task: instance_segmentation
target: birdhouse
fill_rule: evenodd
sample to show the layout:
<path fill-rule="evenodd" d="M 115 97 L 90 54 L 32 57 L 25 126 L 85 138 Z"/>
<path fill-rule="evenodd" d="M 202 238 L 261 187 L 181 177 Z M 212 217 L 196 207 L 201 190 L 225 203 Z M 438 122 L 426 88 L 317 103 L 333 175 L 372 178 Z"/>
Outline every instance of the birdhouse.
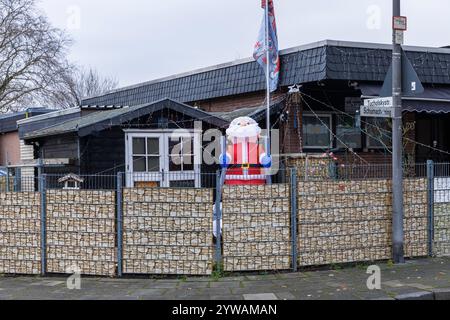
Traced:
<path fill-rule="evenodd" d="M 62 189 L 69 190 L 79 190 L 80 188 L 80 184 L 84 182 L 84 179 L 75 174 L 70 173 L 70 174 L 67 175 L 59 179 L 58 178 L 58 183 L 62 184 L 63 182 L 64 184 L 64 188 Z"/>

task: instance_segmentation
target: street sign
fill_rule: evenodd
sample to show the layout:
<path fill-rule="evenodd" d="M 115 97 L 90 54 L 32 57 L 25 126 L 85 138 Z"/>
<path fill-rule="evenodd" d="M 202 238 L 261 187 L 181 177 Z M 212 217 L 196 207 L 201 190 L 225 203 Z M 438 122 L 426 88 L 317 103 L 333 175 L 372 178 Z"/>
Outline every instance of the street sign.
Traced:
<path fill-rule="evenodd" d="M 404 44 L 404 31 L 399 30 L 395 30 L 395 35 L 394 40 L 395 44 L 402 45 Z"/>
<path fill-rule="evenodd" d="M 378 107 L 393 108 L 393 98 L 391 97 L 383 97 L 385 98 L 367 99 L 364 102 L 364 106 L 369 107 Z"/>
<path fill-rule="evenodd" d="M 364 101 L 364 105 L 360 108 L 360 116 L 363 117 L 392 118 L 394 114 L 393 101 L 393 97 L 386 97 L 388 98 L 369 99 Z"/>
<path fill-rule="evenodd" d="M 407 17 L 403 16 L 397 16 L 393 17 L 393 30 L 407 31 Z"/>

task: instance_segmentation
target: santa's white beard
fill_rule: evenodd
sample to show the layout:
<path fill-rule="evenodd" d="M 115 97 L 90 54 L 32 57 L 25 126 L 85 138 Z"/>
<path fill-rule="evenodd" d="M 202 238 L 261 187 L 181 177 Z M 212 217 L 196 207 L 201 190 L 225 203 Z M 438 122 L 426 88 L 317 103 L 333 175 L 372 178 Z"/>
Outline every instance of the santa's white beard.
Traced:
<path fill-rule="evenodd" d="M 227 135 L 231 138 L 247 138 L 258 137 L 261 133 L 261 128 L 257 125 L 259 124 L 250 124 L 252 125 L 242 126 L 238 126 L 240 125 L 230 127 L 227 131 Z"/>

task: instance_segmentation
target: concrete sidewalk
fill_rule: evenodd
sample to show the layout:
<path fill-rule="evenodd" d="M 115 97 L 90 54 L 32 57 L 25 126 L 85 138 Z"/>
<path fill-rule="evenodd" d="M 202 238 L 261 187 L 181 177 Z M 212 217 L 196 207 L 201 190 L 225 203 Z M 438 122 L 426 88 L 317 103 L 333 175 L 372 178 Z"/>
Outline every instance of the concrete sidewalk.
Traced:
<path fill-rule="evenodd" d="M 46 278 L 32 277 L 0 277 L 0 299 L 7 300 L 22 299 L 31 300 L 38 299 L 51 300 L 55 299 L 98 300 L 239 300 L 271 299 L 288 300 L 319 300 L 390 299 L 396 298 L 405 299 L 417 298 L 422 299 L 450 299 L 450 258 L 441 258 L 437 259 L 409 260 L 405 265 L 377 264 L 381 269 L 382 290 L 369 290 L 366 285 L 369 274 L 366 274 L 367 265 L 341 269 L 265 275 L 249 275 L 224 278 L 217 280 L 209 277 L 201 278 L 163 279 L 133 279 L 81 278 L 81 290 L 68 290 L 66 283 L 67 278 L 55 277 Z"/>

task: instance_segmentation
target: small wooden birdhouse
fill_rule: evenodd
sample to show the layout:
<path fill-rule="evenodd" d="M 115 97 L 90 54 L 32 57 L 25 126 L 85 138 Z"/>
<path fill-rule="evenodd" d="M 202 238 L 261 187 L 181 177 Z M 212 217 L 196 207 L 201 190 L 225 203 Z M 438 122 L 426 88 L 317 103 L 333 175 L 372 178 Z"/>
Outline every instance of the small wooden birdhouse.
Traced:
<path fill-rule="evenodd" d="M 84 182 L 84 179 L 83 179 L 77 175 L 72 173 L 71 173 L 67 175 L 59 179 L 58 178 L 58 183 L 62 184 L 63 182 L 64 184 L 64 188 L 62 189 L 69 190 L 79 190 L 80 188 L 80 184 Z"/>

